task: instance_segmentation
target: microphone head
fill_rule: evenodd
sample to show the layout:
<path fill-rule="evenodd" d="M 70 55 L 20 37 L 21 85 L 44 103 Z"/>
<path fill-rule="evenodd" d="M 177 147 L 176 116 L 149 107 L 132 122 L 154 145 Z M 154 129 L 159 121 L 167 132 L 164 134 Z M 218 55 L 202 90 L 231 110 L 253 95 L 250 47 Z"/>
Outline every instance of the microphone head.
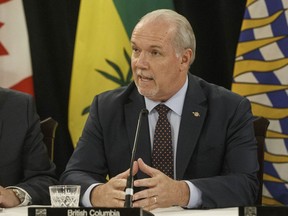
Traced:
<path fill-rule="evenodd" d="M 144 107 L 141 111 L 141 114 L 144 115 L 148 114 L 150 112 L 145 108 Z"/>

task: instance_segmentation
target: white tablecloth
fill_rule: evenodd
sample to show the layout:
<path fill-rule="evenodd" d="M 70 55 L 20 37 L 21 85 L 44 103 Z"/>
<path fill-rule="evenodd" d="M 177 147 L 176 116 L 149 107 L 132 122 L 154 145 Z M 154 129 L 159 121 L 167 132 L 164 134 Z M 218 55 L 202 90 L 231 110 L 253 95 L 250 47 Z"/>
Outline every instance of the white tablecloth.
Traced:
<path fill-rule="evenodd" d="M 187 210 L 180 207 L 172 207 L 168 208 L 162 209 L 157 209 L 151 212 L 156 216 L 179 216 L 183 215 L 190 216 L 238 216 L 238 208 L 226 208 L 220 209 L 200 210 L 194 210 L 196 209 Z"/>
<path fill-rule="evenodd" d="M 225 208 L 221 209 L 201 210 L 187 210 L 183 209 L 180 207 L 170 207 L 172 208 L 157 209 L 151 212 L 156 216 L 179 216 L 183 215 L 190 216 L 238 216 L 238 208 Z M 27 216 L 28 212 L 27 207 L 15 207 L 17 208 L 4 209 L 1 213 L 0 211 L 0 216 Z"/>

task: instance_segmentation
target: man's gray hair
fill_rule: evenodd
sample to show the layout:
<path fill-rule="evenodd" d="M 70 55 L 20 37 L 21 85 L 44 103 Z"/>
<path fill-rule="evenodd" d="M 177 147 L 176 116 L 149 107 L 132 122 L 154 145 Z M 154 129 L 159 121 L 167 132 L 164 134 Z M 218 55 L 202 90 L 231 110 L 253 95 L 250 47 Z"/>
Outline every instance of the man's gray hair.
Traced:
<path fill-rule="evenodd" d="M 166 9 L 159 9 L 146 14 L 140 19 L 139 23 L 143 21 L 150 21 L 158 19 L 160 19 L 168 21 L 173 25 L 174 23 L 175 27 L 175 39 L 174 41 L 175 45 L 176 53 L 179 54 L 181 53 L 183 49 L 187 49 L 189 48 L 191 49 L 193 53 L 192 58 L 190 64 L 192 64 L 195 58 L 196 50 L 196 39 L 192 27 L 187 19 L 183 16 L 176 12 L 172 10 Z"/>

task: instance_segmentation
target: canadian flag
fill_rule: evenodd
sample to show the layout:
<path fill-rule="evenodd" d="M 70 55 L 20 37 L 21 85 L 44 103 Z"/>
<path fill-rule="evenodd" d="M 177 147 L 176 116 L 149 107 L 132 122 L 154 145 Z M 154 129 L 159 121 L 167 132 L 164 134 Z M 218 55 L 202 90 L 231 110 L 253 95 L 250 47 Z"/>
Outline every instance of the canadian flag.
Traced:
<path fill-rule="evenodd" d="M 31 59 L 29 43 L 26 22 L 22 0 L 0 0 L 0 86 L 5 88 L 9 88 L 25 92 L 34 95 L 32 73 Z"/>

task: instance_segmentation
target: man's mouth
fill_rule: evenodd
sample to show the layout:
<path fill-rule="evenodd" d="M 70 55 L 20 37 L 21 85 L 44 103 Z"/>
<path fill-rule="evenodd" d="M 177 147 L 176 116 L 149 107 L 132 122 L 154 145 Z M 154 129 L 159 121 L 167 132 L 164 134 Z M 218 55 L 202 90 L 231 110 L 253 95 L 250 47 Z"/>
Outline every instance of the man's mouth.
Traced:
<path fill-rule="evenodd" d="M 140 80 L 144 82 L 150 81 L 154 79 L 152 77 L 148 77 L 140 75 L 139 76 Z"/>

